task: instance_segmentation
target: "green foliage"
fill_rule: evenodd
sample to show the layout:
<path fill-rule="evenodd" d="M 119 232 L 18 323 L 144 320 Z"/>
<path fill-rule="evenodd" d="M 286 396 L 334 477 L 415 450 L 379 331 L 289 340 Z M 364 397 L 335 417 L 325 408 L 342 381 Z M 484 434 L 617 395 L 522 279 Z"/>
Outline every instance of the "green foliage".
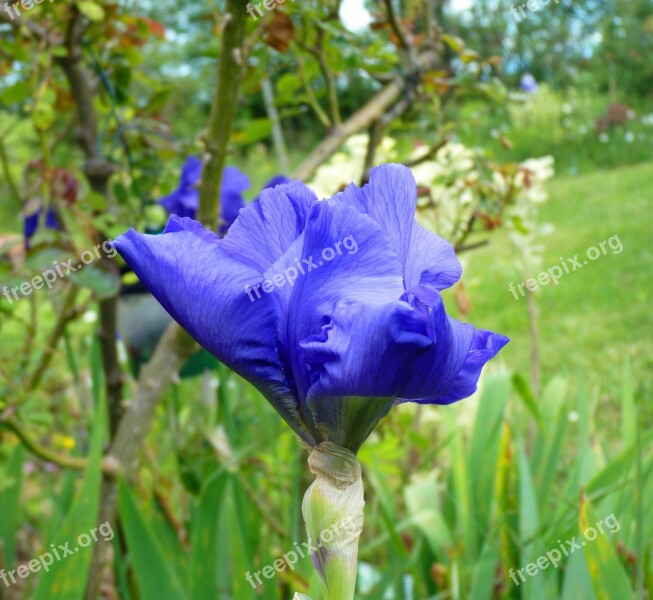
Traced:
<path fill-rule="evenodd" d="M 3 485 L 0 491 L 0 515 L 4 515 L 0 521 L 0 552 L 6 565 L 16 564 L 16 535 L 20 522 L 20 499 L 23 481 L 24 447 L 16 446 L 12 453 L 3 472 Z"/>
<path fill-rule="evenodd" d="M 57 547 L 61 544 L 70 543 L 70 549 L 76 552 L 71 556 L 62 556 L 61 560 L 55 561 L 49 572 L 41 575 L 38 586 L 32 600 L 48 600 L 54 598 L 65 600 L 80 600 L 84 597 L 92 554 L 92 548 L 82 546 L 78 541 L 78 536 L 85 534 L 90 538 L 89 533 L 96 527 L 100 493 L 102 452 L 106 435 L 106 411 L 104 403 L 101 398 L 97 398 L 92 424 L 90 446 L 88 454 L 88 463 L 83 478 L 64 519 L 51 533 L 53 542 Z M 52 551 L 46 543 L 43 552 Z"/>

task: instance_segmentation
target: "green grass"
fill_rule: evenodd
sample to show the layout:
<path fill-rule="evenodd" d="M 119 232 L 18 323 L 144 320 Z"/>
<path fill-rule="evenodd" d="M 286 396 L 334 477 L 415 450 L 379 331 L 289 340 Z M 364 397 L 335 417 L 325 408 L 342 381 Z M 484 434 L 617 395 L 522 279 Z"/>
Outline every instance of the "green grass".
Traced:
<path fill-rule="evenodd" d="M 528 275 L 536 277 L 539 272 L 560 264 L 560 257 L 572 257 L 577 253 L 582 263 L 588 249 L 617 234 L 623 245 L 623 252 L 614 255 L 608 247 L 606 255 L 559 279 L 559 284 L 539 288 L 535 293 L 539 313 L 540 345 L 542 378 L 545 383 L 555 374 L 573 375 L 580 370 L 587 373 L 590 382 L 599 385 L 600 400 L 607 403 L 618 397 L 619 375 L 624 356 L 628 354 L 633 364 L 638 396 L 649 397 L 651 392 L 650 372 L 653 365 L 653 316 L 651 312 L 653 263 L 653 225 L 650 217 L 653 207 L 653 165 L 649 163 L 579 176 L 557 178 L 550 184 L 550 200 L 541 207 L 541 220 L 555 225 L 554 232 L 542 240 L 545 247 L 543 264 Z M 468 318 L 477 325 L 502 332 L 513 340 L 504 351 L 504 359 L 511 368 L 523 373 L 529 372 L 529 348 L 527 302 L 525 298 L 515 299 L 508 289 L 509 283 L 523 280 L 513 251 L 505 233 L 501 231 L 492 237 L 490 245 L 468 255 L 464 281 L 474 307 Z M 653 414 L 649 407 L 648 418 Z"/>

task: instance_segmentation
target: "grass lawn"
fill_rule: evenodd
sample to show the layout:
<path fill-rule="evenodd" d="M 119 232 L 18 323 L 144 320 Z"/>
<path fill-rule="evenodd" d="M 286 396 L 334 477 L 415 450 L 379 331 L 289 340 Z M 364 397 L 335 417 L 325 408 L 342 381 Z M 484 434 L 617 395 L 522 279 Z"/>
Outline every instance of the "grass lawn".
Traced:
<path fill-rule="evenodd" d="M 599 407 L 608 405 L 618 398 L 622 366 L 627 355 L 634 368 L 637 395 L 643 400 L 651 397 L 652 387 L 650 374 L 653 367 L 653 315 L 651 311 L 653 271 L 653 164 L 648 163 L 573 177 L 559 177 L 550 184 L 550 200 L 540 208 L 541 220 L 555 225 L 554 232 L 542 240 L 545 247 L 543 263 L 529 277 L 537 277 L 539 272 L 561 263 L 560 257 L 570 258 L 577 254 L 581 264 L 588 249 L 617 234 L 623 245 L 623 251 L 616 255 L 606 246 L 607 254 L 576 271 L 563 275 L 556 285 L 541 287 L 534 293 L 539 311 L 540 349 L 543 385 L 555 374 L 569 375 L 573 381 L 581 371 L 599 397 Z M 516 368 L 525 375 L 530 371 L 527 302 L 524 297 L 516 300 L 508 288 L 510 282 L 518 283 L 524 280 L 505 231 L 492 236 L 490 245 L 467 255 L 464 282 L 474 307 L 468 318 L 477 325 L 510 335 L 512 342 L 504 351 L 504 359 L 511 368 Z M 650 402 L 644 412 L 648 421 L 653 415 Z"/>

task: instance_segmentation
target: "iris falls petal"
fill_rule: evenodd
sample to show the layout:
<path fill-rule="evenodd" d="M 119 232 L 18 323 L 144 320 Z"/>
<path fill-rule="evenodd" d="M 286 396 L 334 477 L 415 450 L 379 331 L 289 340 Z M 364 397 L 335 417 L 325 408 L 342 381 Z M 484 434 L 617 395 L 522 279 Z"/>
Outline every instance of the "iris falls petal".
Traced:
<path fill-rule="evenodd" d="M 282 416 L 306 439 L 303 428 L 299 424 L 292 387 L 285 377 L 276 342 L 276 314 L 271 300 L 265 297 L 253 304 L 244 291 L 244 286 L 261 277 L 256 271 L 234 259 L 222 249 L 220 238 L 194 221 L 173 216 L 162 235 L 144 235 L 131 230 L 116 239 L 114 245 L 153 295 L 179 324 L 206 349 L 240 375 L 255 384 L 273 403 Z"/>

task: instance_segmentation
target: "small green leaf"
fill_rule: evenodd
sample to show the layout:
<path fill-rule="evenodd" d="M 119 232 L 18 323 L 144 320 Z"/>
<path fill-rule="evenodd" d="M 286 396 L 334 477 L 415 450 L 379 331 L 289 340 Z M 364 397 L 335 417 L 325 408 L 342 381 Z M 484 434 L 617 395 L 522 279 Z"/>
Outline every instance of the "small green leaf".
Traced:
<path fill-rule="evenodd" d="M 234 138 L 241 143 L 248 144 L 257 142 L 267 138 L 270 136 L 272 129 L 272 121 L 269 119 L 250 119 L 244 129 L 239 132 L 234 133 Z"/>
<path fill-rule="evenodd" d="M 465 47 L 465 42 L 461 38 L 447 34 L 442 35 L 442 40 L 453 50 L 459 54 Z"/>
<path fill-rule="evenodd" d="M 77 6 L 82 14 L 92 21 L 103 21 L 105 14 L 104 8 L 95 2 L 91 1 L 77 1 Z"/>
<path fill-rule="evenodd" d="M 31 93 L 31 87 L 29 83 L 25 81 L 21 81 L 9 86 L 0 92 L 0 103 L 9 105 L 21 103 L 29 97 Z"/>
<path fill-rule="evenodd" d="M 40 130 L 49 130 L 55 119 L 55 112 L 53 106 L 42 99 L 34 107 L 32 116 L 35 127 Z"/>
<path fill-rule="evenodd" d="M 120 279 L 118 275 L 108 270 L 92 264 L 86 265 L 79 265 L 78 270 L 70 275 L 70 279 L 76 284 L 82 287 L 90 288 L 94 293 L 97 298 L 102 299 L 110 298 L 116 296 L 120 290 Z"/>

